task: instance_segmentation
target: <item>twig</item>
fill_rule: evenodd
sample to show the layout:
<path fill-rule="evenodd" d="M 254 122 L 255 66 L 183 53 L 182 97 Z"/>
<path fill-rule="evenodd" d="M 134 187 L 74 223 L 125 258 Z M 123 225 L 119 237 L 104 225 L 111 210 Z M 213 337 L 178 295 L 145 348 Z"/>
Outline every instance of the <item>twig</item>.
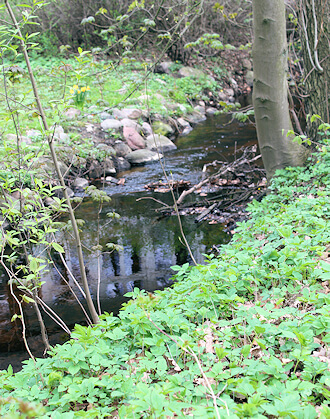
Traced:
<path fill-rule="evenodd" d="M 152 197 L 142 197 L 135 200 L 137 201 L 137 202 L 141 200 L 145 200 L 147 199 L 152 200 L 162 205 L 167 208 L 172 208 L 169 205 L 163 202 Z"/>
<path fill-rule="evenodd" d="M 210 207 L 205 210 L 195 219 L 195 223 L 199 223 L 200 222 L 211 212 L 218 206 L 221 204 L 219 203 L 215 203 L 210 206 Z"/>
<path fill-rule="evenodd" d="M 227 165 L 224 169 L 220 170 L 216 173 L 205 179 L 188 190 L 182 192 L 176 203 L 179 205 L 182 203 L 186 196 L 192 193 L 215 178 L 222 176 L 228 172 L 233 170 L 235 168 L 244 164 L 249 164 L 261 158 L 261 154 L 249 160 L 245 158 L 245 152 L 242 157 L 234 162 L 230 164 Z"/>

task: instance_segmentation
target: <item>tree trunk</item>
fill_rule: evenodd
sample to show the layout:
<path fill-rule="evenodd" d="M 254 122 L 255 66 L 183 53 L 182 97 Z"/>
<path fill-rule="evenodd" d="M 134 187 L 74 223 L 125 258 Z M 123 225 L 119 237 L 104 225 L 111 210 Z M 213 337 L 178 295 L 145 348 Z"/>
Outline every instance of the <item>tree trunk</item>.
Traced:
<path fill-rule="evenodd" d="M 329 105 L 330 83 L 330 47 L 329 43 L 330 29 L 330 5 L 329 0 L 301 0 L 300 5 L 300 12 L 299 16 L 300 20 L 303 58 L 304 64 L 304 82 L 306 91 L 308 95 L 305 102 L 306 113 L 310 115 L 316 114 L 320 115 L 323 121 L 329 123 Z M 319 121 L 311 123 L 309 118 L 307 124 L 307 134 L 313 141 L 318 139 L 317 132 Z"/>
<path fill-rule="evenodd" d="M 272 177 L 276 170 L 289 166 L 298 166 L 304 163 L 306 156 L 305 148 L 292 141 L 292 137 L 286 135 L 292 128 L 289 112 L 287 78 L 287 51 L 286 28 L 285 9 L 284 0 L 253 0 L 253 27 L 254 31 L 253 60 L 254 76 L 253 99 L 259 146 L 268 178 Z"/>

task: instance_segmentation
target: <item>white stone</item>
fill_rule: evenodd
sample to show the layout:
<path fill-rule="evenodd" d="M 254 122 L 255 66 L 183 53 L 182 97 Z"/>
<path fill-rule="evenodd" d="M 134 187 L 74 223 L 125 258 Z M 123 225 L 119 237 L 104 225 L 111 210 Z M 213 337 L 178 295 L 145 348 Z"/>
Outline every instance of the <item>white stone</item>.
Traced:
<path fill-rule="evenodd" d="M 104 130 L 111 129 L 118 130 L 123 126 L 122 122 L 114 119 L 107 119 L 101 122 L 101 128 Z"/>
<path fill-rule="evenodd" d="M 149 135 L 146 140 L 148 150 L 156 151 L 165 152 L 173 150 L 177 148 L 175 144 L 169 139 L 166 137 L 162 135 L 156 134 L 152 134 L 154 135 Z"/>

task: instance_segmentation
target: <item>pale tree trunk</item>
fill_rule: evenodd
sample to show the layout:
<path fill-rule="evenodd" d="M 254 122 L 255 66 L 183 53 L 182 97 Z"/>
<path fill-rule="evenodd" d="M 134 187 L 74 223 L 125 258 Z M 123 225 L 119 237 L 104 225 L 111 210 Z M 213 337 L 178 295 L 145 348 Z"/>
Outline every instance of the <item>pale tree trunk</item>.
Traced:
<path fill-rule="evenodd" d="M 329 105 L 330 83 L 330 22 L 330 4 L 329 0 L 300 0 L 300 6 L 299 17 L 301 32 L 303 58 L 304 64 L 304 83 L 308 97 L 305 100 L 305 107 L 306 111 L 310 116 L 314 114 L 320 115 L 323 121 L 329 123 Z M 308 119 L 307 124 L 307 134 L 313 140 L 318 139 L 317 132 L 319 121 L 312 123 Z"/>
<path fill-rule="evenodd" d="M 292 129 L 289 112 L 287 78 L 287 51 L 286 28 L 285 9 L 284 0 L 253 0 L 253 27 L 254 31 L 253 60 L 254 76 L 253 99 L 258 140 L 268 179 L 272 177 L 276 170 L 290 166 L 298 166 L 304 163 L 306 156 L 305 148 L 293 142 L 291 136 L 287 137 L 287 132 Z"/>

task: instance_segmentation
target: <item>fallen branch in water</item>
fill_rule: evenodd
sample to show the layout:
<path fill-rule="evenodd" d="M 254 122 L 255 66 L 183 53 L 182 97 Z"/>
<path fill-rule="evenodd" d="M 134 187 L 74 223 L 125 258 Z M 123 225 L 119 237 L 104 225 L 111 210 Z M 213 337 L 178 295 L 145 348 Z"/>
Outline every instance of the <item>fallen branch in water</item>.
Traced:
<path fill-rule="evenodd" d="M 201 221 L 210 213 L 219 205 L 219 203 L 215 203 L 210 206 L 210 207 L 206 209 L 195 219 L 195 223 L 197 223 Z"/>
<path fill-rule="evenodd" d="M 218 172 L 203 180 L 199 183 L 195 185 L 191 188 L 182 192 L 180 196 L 177 201 L 177 205 L 181 204 L 185 198 L 187 196 L 195 191 L 199 189 L 206 184 L 211 182 L 223 176 L 229 172 L 235 172 L 239 168 L 245 165 L 249 165 L 254 162 L 261 158 L 261 154 L 251 158 L 246 157 L 257 150 L 255 145 L 252 149 L 248 148 L 244 149 L 242 156 L 238 159 L 233 162 L 229 163 L 219 161 L 215 161 L 219 164 L 223 164 L 224 167 L 219 170 Z M 207 165 L 213 165 L 213 162 Z"/>

